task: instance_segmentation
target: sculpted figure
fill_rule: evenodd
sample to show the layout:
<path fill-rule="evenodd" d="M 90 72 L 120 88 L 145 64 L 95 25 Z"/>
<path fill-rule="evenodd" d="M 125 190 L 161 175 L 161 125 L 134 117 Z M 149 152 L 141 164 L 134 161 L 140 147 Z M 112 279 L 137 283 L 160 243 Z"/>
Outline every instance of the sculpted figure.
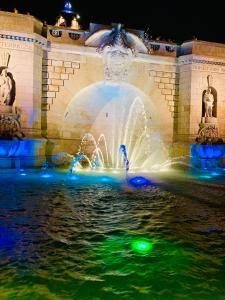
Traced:
<path fill-rule="evenodd" d="M 214 102 L 214 97 L 211 91 L 211 89 L 209 86 L 208 89 L 207 89 L 205 94 L 203 100 L 205 107 L 205 117 L 212 117 L 213 108 Z"/>
<path fill-rule="evenodd" d="M 79 24 L 76 17 L 74 15 L 71 25 L 71 29 L 79 30 L 80 28 Z"/>
<path fill-rule="evenodd" d="M 66 21 L 64 17 L 62 16 L 60 16 L 57 21 L 55 25 L 55 26 L 59 27 L 62 26 L 66 26 Z"/>
<path fill-rule="evenodd" d="M 6 69 L 3 69 L 1 74 L 0 77 L 0 92 L 1 104 L 10 105 L 11 100 L 12 82 L 11 78 L 9 77 Z"/>

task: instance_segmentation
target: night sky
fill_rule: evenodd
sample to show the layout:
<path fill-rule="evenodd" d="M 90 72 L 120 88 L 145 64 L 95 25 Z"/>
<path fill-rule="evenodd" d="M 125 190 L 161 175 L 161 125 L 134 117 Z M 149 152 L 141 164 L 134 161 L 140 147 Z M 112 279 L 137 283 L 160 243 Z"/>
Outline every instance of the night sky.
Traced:
<path fill-rule="evenodd" d="M 126 27 L 145 30 L 149 27 L 151 34 L 154 38 L 161 36 L 162 39 L 170 39 L 177 43 L 181 43 L 186 40 L 190 40 L 195 36 L 201 40 L 205 40 L 225 43 L 225 0 L 216 0 L 208 2 L 200 0 L 183 1 L 171 0 L 129 0 L 131 1 L 121 0 L 102 1 L 96 0 L 89 1 L 81 0 L 73 0 L 72 3 L 75 9 L 81 16 L 81 24 L 85 30 L 88 26 L 89 22 L 93 22 L 105 24 L 109 24 L 113 22 L 120 22 L 126 25 Z M 64 0 L 29 0 L 20 0 L 14 1 L 4 0 L 0 0 L 0 6 L 2 10 L 12 10 L 15 6 L 21 12 L 25 13 L 28 11 L 42 21 L 46 21 L 50 24 L 54 24 L 57 16 L 63 6 Z"/>

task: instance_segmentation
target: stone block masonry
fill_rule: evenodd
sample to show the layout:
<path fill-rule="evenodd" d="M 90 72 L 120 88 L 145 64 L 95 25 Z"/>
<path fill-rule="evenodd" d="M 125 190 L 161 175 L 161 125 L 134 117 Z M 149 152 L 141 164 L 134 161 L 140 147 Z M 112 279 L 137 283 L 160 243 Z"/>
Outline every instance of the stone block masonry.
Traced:
<path fill-rule="evenodd" d="M 70 76 L 74 74 L 76 70 L 80 69 L 80 63 L 71 61 L 67 61 L 50 59 L 43 59 L 42 68 L 42 77 L 43 81 L 42 86 L 42 110 L 46 111 L 50 110 L 51 106 L 54 102 L 54 100 L 62 87 L 63 87 L 66 80 L 69 80 Z"/>
<path fill-rule="evenodd" d="M 171 72 L 165 71 L 167 72 L 154 70 L 149 70 L 149 76 L 154 78 L 154 80 L 157 86 L 164 98 L 167 103 L 169 111 L 170 111 L 171 115 L 174 119 L 178 117 L 178 110 L 179 90 L 179 74 L 175 72 Z"/>

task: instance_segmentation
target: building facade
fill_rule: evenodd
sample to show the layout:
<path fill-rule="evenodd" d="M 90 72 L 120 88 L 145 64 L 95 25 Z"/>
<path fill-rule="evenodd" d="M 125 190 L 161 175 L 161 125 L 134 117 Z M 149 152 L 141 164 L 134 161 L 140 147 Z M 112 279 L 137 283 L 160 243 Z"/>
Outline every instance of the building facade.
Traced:
<path fill-rule="evenodd" d="M 91 24 L 89 30 L 83 30 L 45 25 L 33 16 L 0 11 L 1 26 L 0 31 L 0 87 L 1 91 L 0 106 L 0 132 L 2 145 L 11 137 L 14 142 L 19 139 L 27 143 L 27 148 L 31 152 L 24 155 L 34 155 L 38 157 L 64 152 L 72 154 L 76 153 L 83 135 L 88 132 L 98 112 L 88 102 L 85 107 L 80 104 L 85 97 L 94 98 L 96 109 L 102 109 L 98 103 L 96 94 L 109 79 L 107 73 L 113 74 L 114 70 L 109 71 L 103 54 L 104 50 L 104 38 L 106 33 L 108 42 L 113 29 L 121 30 L 116 24 L 111 27 Z M 132 90 L 136 96 L 146 97 L 154 108 L 154 117 L 157 121 L 157 127 L 171 157 L 189 155 L 190 144 L 194 144 L 201 130 L 205 128 L 209 131 L 215 127 L 220 138 L 225 138 L 225 45 L 197 40 L 185 42 L 181 45 L 145 39 L 143 32 L 127 29 L 122 30 L 127 33 L 127 41 L 131 44 L 132 57 L 129 61 L 129 69 L 125 79 L 117 77 Z M 73 116 L 67 119 L 67 115 L 72 107 L 78 103 Z M 120 65 L 115 72 L 120 77 L 124 69 Z M 0 155 L 9 155 L 3 146 Z M 107 125 L 102 119 L 102 127 Z M 24 154 L 22 150 L 17 156 Z M 107 110 L 106 116 L 111 113 Z"/>

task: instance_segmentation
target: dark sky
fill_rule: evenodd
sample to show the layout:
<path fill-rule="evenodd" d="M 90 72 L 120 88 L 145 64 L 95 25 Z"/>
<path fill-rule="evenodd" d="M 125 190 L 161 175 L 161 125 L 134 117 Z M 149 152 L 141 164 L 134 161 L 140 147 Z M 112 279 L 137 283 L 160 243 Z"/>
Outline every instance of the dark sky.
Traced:
<path fill-rule="evenodd" d="M 75 9 L 81 16 L 82 27 L 86 28 L 89 22 L 108 24 L 112 22 L 120 22 L 131 28 L 142 29 L 144 30 L 149 27 L 153 37 L 161 36 L 162 38 L 171 39 L 176 42 L 180 43 L 183 41 L 191 39 L 195 35 L 198 39 L 221 42 L 225 42 L 225 0 L 216 0 L 212 1 L 206 0 L 191 0 L 187 1 L 167 0 L 107 0 L 103 1 L 95 0 L 71 0 Z M 21 12 L 25 13 L 28 11 L 43 21 L 47 21 L 49 24 L 53 24 L 64 2 L 63 0 L 14 0 L 0 0 L 0 6 L 2 10 L 11 10 L 15 7 Z"/>

